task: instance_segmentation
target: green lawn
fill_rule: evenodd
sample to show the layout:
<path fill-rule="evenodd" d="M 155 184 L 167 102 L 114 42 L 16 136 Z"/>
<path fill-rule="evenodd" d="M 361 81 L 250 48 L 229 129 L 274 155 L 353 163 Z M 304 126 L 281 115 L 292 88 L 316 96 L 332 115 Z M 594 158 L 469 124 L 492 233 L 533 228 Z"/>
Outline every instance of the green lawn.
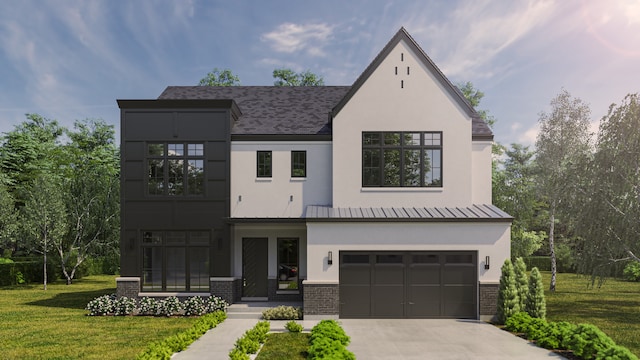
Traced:
<path fill-rule="evenodd" d="M 590 278 L 573 274 L 558 274 L 556 292 L 552 294 L 548 291 L 545 291 L 547 306 L 547 318 L 551 321 L 568 321 L 574 323 L 589 323 L 597 326 L 613 339 L 617 344 L 627 347 L 635 354 L 640 356 L 640 306 L 640 282 L 629 282 L 610 279 L 605 282 L 601 288 L 587 288 L 590 283 Z M 550 279 L 550 272 L 543 272 L 544 285 L 548 288 Z"/>
<path fill-rule="evenodd" d="M 267 340 L 257 357 L 256 360 L 277 360 L 281 359 L 296 360 L 305 360 L 307 357 L 307 352 L 309 345 L 310 333 L 288 333 L 275 333 L 269 334 Z"/>
<path fill-rule="evenodd" d="M 115 292 L 115 276 L 88 276 L 68 286 L 61 282 L 49 284 L 47 292 L 42 290 L 42 285 L 35 285 L 0 288 L 0 358 L 7 359 L 132 359 L 151 342 L 160 340 L 189 328 L 198 318 L 114 317 L 89 317 L 84 309 L 88 301 L 98 296 Z"/>

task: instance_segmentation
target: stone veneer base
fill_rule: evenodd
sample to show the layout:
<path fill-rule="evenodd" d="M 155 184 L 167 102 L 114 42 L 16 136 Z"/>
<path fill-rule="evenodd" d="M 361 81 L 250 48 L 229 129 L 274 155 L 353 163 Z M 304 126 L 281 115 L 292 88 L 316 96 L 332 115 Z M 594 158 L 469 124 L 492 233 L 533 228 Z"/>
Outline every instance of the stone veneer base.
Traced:
<path fill-rule="evenodd" d="M 497 302 L 499 286 L 499 283 L 479 283 L 479 300 L 480 320 L 487 321 L 491 321 L 495 319 L 497 308 Z"/>
<path fill-rule="evenodd" d="M 138 294 L 140 291 L 140 277 L 117 277 L 116 280 L 116 296 L 121 297 L 125 296 L 129 298 L 138 298 Z"/>
<path fill-rule="evenodd" d="M 339 316 L 339 284 L 303 283 L 303 307 L 305 319 L 309 316 L 319 316 L 319 318 L 327 318 L 326 316 Z"/>

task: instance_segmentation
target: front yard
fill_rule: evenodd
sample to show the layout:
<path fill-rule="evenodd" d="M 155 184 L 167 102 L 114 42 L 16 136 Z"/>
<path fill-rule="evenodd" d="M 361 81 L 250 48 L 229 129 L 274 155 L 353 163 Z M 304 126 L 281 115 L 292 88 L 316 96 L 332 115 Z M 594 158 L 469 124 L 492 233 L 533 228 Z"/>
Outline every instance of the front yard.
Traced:
<path fill-rule="evenodd" d="M 630 282 L 608 279 L 601 288 L 588 288 L 591 278 L 574 274 L 558 274 L 556 292 L 552 295 L 549 290 L 545 291 L 547 306 L 547 319 L 551 321 L 566 321 L 574 323 L 588 323 L 597 326 L 614 340 L 618 344 L 626 347 L 640 357 L 640 298 L 640 282 Z M 550 279 L 550 272 L 543 272 L 543 282 L 548 289 Z"/>
<path fill-rule="evenodd" d="M 12 359 L 132 359 L 151 342 L 160 340 L 189 328 L 198 318 L 126 317 L 96 317 L 84 316 L 88 313 L 84 308 L 89 301 L 99 296 L 115 292 L 115 278 L 112 274 L 105 276 L 90 276 L 77 281 L 72 285 L 68 286 L 61 282 L 49 284 L 47 292 L 42 290 L 42 285 L 34 285 L 0 288 L 0 358 Z"/>

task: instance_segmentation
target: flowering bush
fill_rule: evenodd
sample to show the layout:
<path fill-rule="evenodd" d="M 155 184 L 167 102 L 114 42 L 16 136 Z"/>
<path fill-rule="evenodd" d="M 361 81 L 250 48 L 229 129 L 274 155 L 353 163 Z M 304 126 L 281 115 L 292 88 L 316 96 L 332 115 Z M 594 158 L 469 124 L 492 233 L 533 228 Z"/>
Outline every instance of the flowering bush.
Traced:
<path fill-rule="evenodd" d="M 157 315 L 159 311 L 159 305 L 157 301 L 153 298 L 148 297 L 144 297 L 140 300 L 139 305 L 139 310 L 138 314 L 141 315 Z"/>
<path fill-rule="evenodd" d="M 137 304 L 135 299 L 129 298 L 123 296 L 114 300 L 113 301 L 113 310 L 115 316 L 129 315 L 133 313 L 137 308 Z"/>
<path fill-rule="evenodd" d="M 226 310 L 229 305 L 226 301 L 219 297 L 213 295 L 208 297 L 206 301 L 207 311 L 209 313 L 217 311 L 225 311 L 226 313 Z"/>
<path fill-rule="evenodd" d="M 182 311 L 183 309 L 182 305 L 178 298 L 174 296 L 170 296 L 160 301 L 159 306 L 159 315 L 171 316 L 176 314 Z"/>
<path fill-rule="evenodd" d="M 184 310 L 184 316 L 199 316 L 203 315 L 207 313 L 207 307 L 204 300 L 198 296 L 188 298 L 183 304 Z"/>
<path fill-rule="evenodd" d="M 112 314 L 115 313 L 115 306 L 114 302 L 116 297 L 114 293 L 110 295 L 104 295 L 94 299 L 89 302 L 86 307 L 86 310 L 89 310 L 91 316 Z"/>

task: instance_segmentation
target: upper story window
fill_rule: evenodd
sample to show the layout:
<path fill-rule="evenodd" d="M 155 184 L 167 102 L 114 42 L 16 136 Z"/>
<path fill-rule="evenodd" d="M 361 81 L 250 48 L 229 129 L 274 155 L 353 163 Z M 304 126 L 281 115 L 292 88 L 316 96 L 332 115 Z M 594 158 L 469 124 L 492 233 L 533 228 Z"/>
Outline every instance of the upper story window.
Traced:
<path fill-rule="evenodd" d="M 291 151 L 291 177 L 306 177 L 306 151 Z"/>
<path fill-rule="evenodd" d="M 442 187 L 442 132 L 363 132 L 362 141 L 362 179 L 364 187 Z"/>
<path fill-rule="evenodd" d="M 190 195 L 200 195 L 204 194 L 204 144 L 200 143 L 147 143 L 147 170 L 148 174 L 147 183 L 147 193 L 150 195 L 169 195 L 173 196 Z"/>
<path fill-rule="evenodd" d="M 272 151 L 257 151 L 257 177 L 264 177 L 268 178 L 272 177 Z"/>

